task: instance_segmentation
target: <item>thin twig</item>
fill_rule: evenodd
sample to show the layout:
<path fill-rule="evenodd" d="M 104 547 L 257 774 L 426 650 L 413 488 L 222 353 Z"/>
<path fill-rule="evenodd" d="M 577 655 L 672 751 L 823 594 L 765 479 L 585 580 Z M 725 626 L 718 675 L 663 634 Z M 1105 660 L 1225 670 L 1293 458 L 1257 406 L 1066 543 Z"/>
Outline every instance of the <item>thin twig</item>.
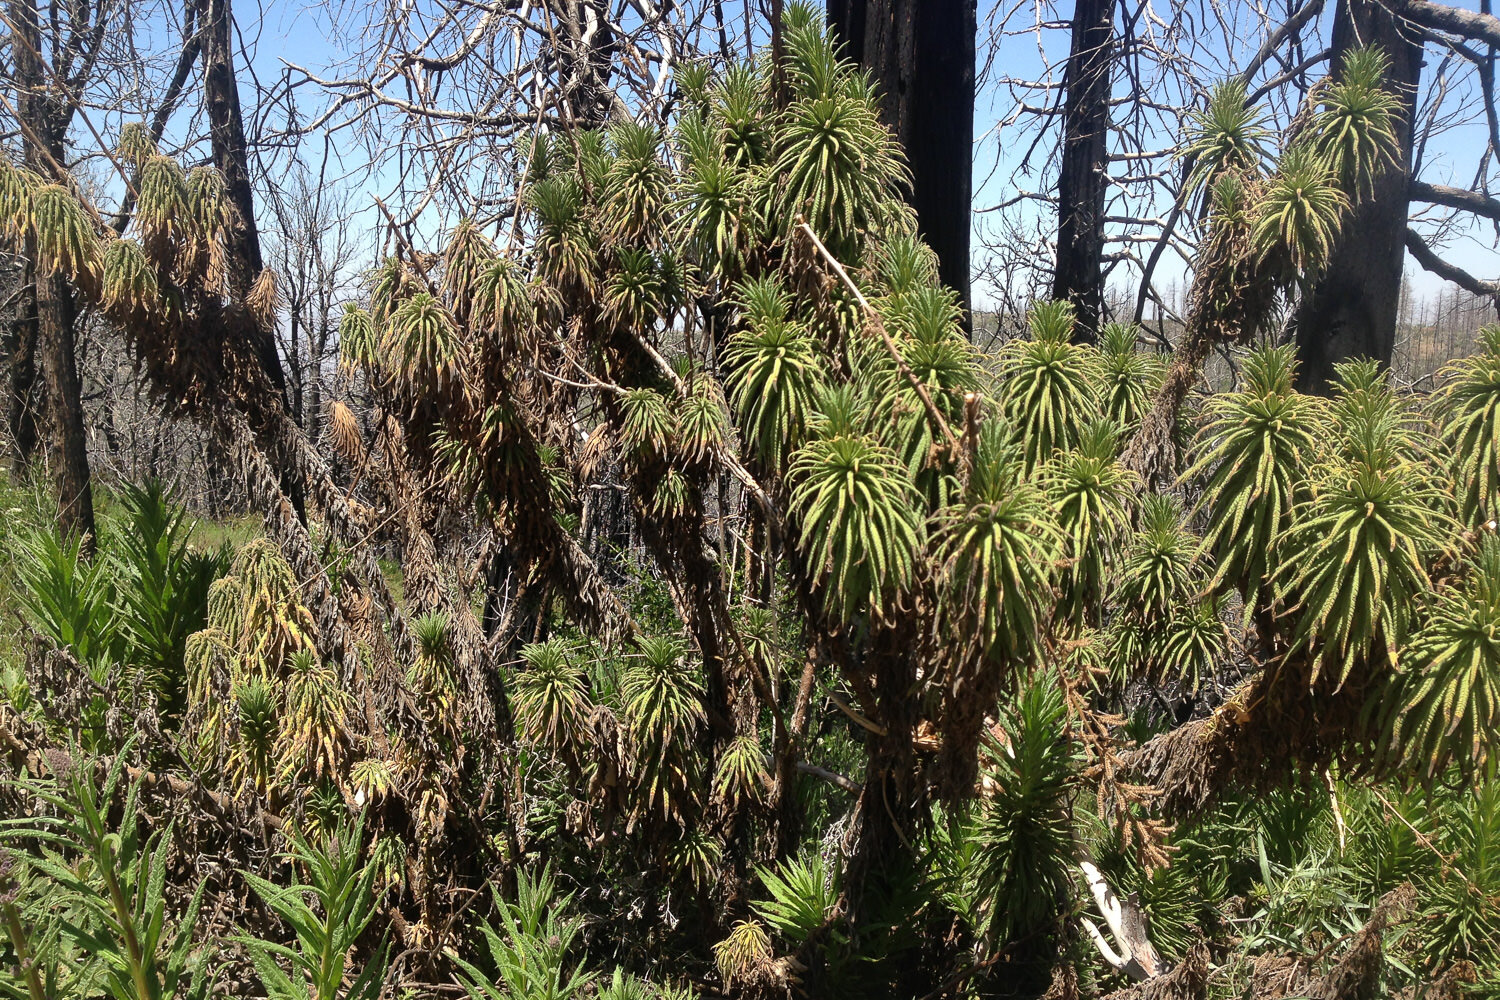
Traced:
<path fill-rule="evenodd" d="M 961 445 L 941 413 L 936 406 L 926 388 L 908 365 L 885 328 L 884 323 L 842 266 L 805 221 L 799 220 L 798 226 L 812 241 L 815 246 L 855 296 L 859 304 L 882 339 L 887 350 L 901 373 L 919 397 L 929 418 L 941 432 L 952 455 L 957 459 L 962 455 Z"/>

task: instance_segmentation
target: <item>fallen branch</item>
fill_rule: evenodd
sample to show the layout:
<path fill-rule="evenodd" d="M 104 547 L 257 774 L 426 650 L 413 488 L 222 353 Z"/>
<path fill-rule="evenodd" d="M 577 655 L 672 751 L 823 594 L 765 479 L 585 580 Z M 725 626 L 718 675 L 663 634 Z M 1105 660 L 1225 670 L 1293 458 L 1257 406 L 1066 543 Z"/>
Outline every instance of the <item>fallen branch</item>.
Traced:
<path fill-rule="evenodd" d="M 230 796 L 210 790 L 197 781 L 127 765 L 122 769 L 130 781 L 146 792 L 163 791 L 174 799 L 187 801 L 208 815 L 237 829 L 245 827 L 240 815 L 246 811 Z M 29 747 L 6 726 L 0 726 L 0 739 L 11 762 L 31 778 L 61 777 L 65 768 L 75 766 L 72 758 L 61 750 Z M 281 831 L 285 821 L 278 815 L 252 804 L 252 820 L 267 830 Z M 89 762 L 96 768 L 108 772 L 115 762 L 110 757 L 99 757 Z"/>
<path fill-rule="evenodd" d="M 795 766 L 797 771 L 828 781 L 846 792 L 857 795 L 860 791 L 859 786 L 850 779 L 842 775 L 804 761 L 798 761 Z"/>
<path fill-rule="evenodd" d="M 829 697 L 832 702 L 854 722 L 868 731 L 878 736 L 887 736 L 887 730 L 877 724 L 845 702 L 837 693 L 830 692 Z"/>
<path fill-rule="evenodd" d="M 1092 921 L 1086 917 L 1081 918 L 1082 924 L 1101 954 L 1112 967 L 1139 982 L 1158 978 L 1166 973 L 1167 968 L 1147 936 L 1145 918 L 1133 894 L 1123 901 L 1119 898 L 1093 861 L 1084 860 L 1079 864 L 1089 888 L 1119 948 L 1115 950 Z"/>
<path fill-rule="evenodd" d="M 1204 1000 L 1207 994 L 1207 985 L 1210 973 L 1208 949 L 1206 944 L 1200 941 L 1189 950 L 1180 964 L 1170 972 L 1153 979 L 1116 991 L 1108 995 L 1104 1000 Z"/>

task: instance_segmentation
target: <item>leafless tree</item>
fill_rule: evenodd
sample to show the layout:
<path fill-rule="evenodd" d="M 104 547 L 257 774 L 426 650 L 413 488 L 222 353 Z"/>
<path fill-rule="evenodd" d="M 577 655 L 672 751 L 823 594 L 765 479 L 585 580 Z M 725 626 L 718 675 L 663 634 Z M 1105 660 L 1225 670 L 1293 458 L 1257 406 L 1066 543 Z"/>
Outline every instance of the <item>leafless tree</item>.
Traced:
<path fill-rule="evenodd" d="M 1494 245 L 1500 211 L 1492 195 L 1500 133 L 1493 88 L 1494 45 L 1500 41 L 1500 17 L 1420 0 L 1310 0 L 1281 7 L 1178 0 L 1165 9 L 1126 1 L 1114 7 L 1104 208 L 1096 229 L 1078 231 L 1076 211 L 1058 212 L 1061 177 L 1070 204 L 1078 200 L 1080 169 L 1064 171 L 1064 124 L 1069 108 L 1068 65 L 1101 47 L 1070 45 L 1076 25 L 1042 3 L 1011 3 L 994 8 L 981 49 L 981 88 L 993 95 L 995 120 L 977 150 L 987 167 L 979 216 L 991 298 L 1007 308 L 1016 291 L 1040 284 L 998 261 L 1039 261 L 1044 283 L 1082 288 L 1072 250 L 1097 237 L 1101 284 L 1128 293 L 1134 307 L 1122 316 L 1109 304 L 1120 295 L 1105 291 L 1104 317 L 1142 320 L 1164 344 L 1178 316 L 1165 290 L 1191 269 L 1198 241 L 1193 210 L 1183 196 L 1187 167 L 1178 154 L 1188 117 L 1215 81 L 1237 76 L 1274 126 L 1286 126 L 1314 79 L 1337 69 L 1341 53 L 1353 45 L 1384 44 L 1410 112 L 1410 164 L 1380 183 L 1390 190 L 1361 209 L 1323 281 L 1301 309 L 1302 356 L 1308 379 L 1322 383 L 1333 362 L 1357 352 L 1390 359 L 1403 257 L 1468 291 L 1494 300 L 1500 284 L 1453 261 L 1463 246 Z M 1460 164 L 1436 152 L 1480 147 L 1476 163 Z M 1373 231 L 1375 217 L 1406 218 L 1404 229 Z M 1334 315 L 1332 302 L 1364 302 L 1354 313 Z M 1018 55 L 1024 41 L 1033 56 Z"/>
<path fill-rule="evenodd" d="M 292 416 L 315 444 L 319 442 L 327 378 L 337 349 L 336 334 L 342 304 L 358 280 L 357 268 L 366 249 L 356 235 L 357 223 L 353 197 L 347 188 L 329 180 L 324 169 L 315 170 L 298 159 L 282 183 L 269 192 L 271 265 L 280 277 L 282 307 L 278 349 L 285 359 Z"/>
<path fill-rule="evenodd" d="M 673 70 L 688 60 L 723 57 L 737 48 L 754 13 L 750 1 L 732 5 L 721 0 L 518 0 L 494 4 L 390 3 L 342 6 L 333 13 L 353 44 L 333 73 L 291 63 L 264 101 L 262 133 L 290 137 L 330 134 L 346 149 L 356 146 L 361 157 L 348 168 L 360 170 L 409 240 L 417 234 L 416 220 L 423 215 L 471 217 L 498 233 L 511 217 L 527 163 L 512 152 L 530 147 L 517 139 L 566 126 L 594 127 L 622 117 L 664 121 L 671 108 Z"/>
<path fill-rule="evenodd" d="M 1087 26 L 1059 17 L 1051 4 L 1023 2 L 996 5 L 986 23 L 980 70 L 981 88 L 991 95 L 993 122 L 975 150 L 984 168 L 979 186 L 986 193 L 976 205 L 984 255 L 998 254 L 1032 260 L 1043 272 L 1040 283 L 1052 287 L 1060 279 L 1066 292 L 1094 283 L 1081 277 L 1094 265 L 1069 258 L 1064 275 L 1058 276 L 1058 205 L 1065 150 L 1064 125 L 1070 108 L 1069 65 L 1075 63 L 1080 87 L 1095 85 L 1107 70 L 1108 115 L 1103 149 L 1103 211 L 1063 213 L 1069 224 L 1063 239 L 1069 248 L 1097 245 L 1101 318 L 1146 321 L 1161 335 L 1164 321 L 1178 318 L 1163 290 L 1191 267 L 1197 240 L 1179 198 L 1185 172 L 1177 151 L 1189 115 L 1216 81 L 1237 75 L 1249 81 L 1254 99 L 1267 104 L 1276 121 L 1288 122 L 1310 82 L 1308 73 L 1327 57 L 1301 57 L 1303 28 L 1322 6 L 1315 0 L 1288 17 L 1262 4 L 1227 5 L 1201 0 L 1177 0 L 1165 8 L 1128 0 L 1094 10 Z M 1099 167 L 1100 149 L 1085 149 L 1086 141 L 1097 143 L 1098 108 L 1086 101 L 1076 109 L 1084 116 L 1074 133 L 1081 154 L 1069 172 L 1068 203 L 1099 197 L 1085 182 Z M 992 292 L 1001 302 L 1038 281 L 1021 274 L 992 271 Z M 1120 301 L 1105 288 L 1130 289 L 1131 310 L 1122 315 L 1111 307 Z M 1034 237 L 1023 250 L 1014 241 L 1025 231 Z"/>

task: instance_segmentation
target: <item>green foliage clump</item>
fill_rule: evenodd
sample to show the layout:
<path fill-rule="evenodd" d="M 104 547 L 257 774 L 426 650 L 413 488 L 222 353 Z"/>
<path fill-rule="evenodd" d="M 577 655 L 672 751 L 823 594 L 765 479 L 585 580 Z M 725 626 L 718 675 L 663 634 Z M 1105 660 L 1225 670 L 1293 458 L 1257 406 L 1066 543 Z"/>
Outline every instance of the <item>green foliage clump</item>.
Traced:
<path fill-rule="evenodd" d="M 983 901 L 987 932 L 997 941 L 1014 941 L 1055 932 L 1070 895 L 1073 877 L 1069 871 L 1072 839 L 1071 800 L 1075 793 L 1077 749 L 1067 732 L 1066 711 L 1061 692 L 1051 680 L 1040 678 L 1027 687 L 1003 718 L 1003 741 L 989 745 L 986 780 L 993 783 L 994 793 L 978 807 L 974 869 L 975 888 Z"/>
<path fill-rule="evenodd" d="M 1026 659 L 1043 627 L 1042 621 L 1051 592 L 1055 565 L 1064 546 L 1044 489 L 1027 478 L 1020 457 L 996 429 L 987 429 L 978 448 L 965 503 L 947 508 L 937 516 L 934 540 L 938 552 L 945 611 L 957 623 L 957 630 L 987 654 L 1007 663 Z"/>
<path fill-rule="evenodd" d="M 194 939 L 203 884 L 169 915 L 166 876 L 173 845 L 172 825 L 144 835 L 138 822 L 139 783 L 125 780 L 124 754 L 117 756 L 98 784 L 91 762 L 56 753 L 49 763 L 53 774 L 48 781 L 23 783 L 19 791 L 38 800 L 47 811 L 7 820 L 0 829 L 7 886 L 0 908 L 19 972 L 12 994 L 32 1000 L 52 1000 L 65 988 L 73 996 L 105 994 L 117 1000 L 195 1000 L 208 994 L 208 947 Z M 122 821 L 117 825 L 109 816 L 117 795 L 123 799 Z M 26 843 L 41 845 L 36 852 L 24 850 Z"/>
<path fill-rule="evenodd" d="M 1500 494 L 1500 453 L 1496 449 L 1496 441 L 1500 439 L 1500 326 L 1489 326 L 1480 331 L 1480 351 L 1472 357 L 1453 362 L 1445 369 L 1442 396 L 1442 440 L 1451 458 L 1451 468 L 1459 487 L 1460 512 L 1466 524 L 1473 526 L 1495 518 L 1497 498 Z"/>
<path fill-rule="evenodd" d="M 583 928 L 583 919 L 568 912 L 571 895 L 558 892 L 553 874 L 545 869 L 534 876 L 520 872 L 515 903 L 497 896 L 495 901 L 500 927 L 485 922 L 480 928 L 493 972 L 485 971 L 475 963 L 455 954 L 450 956 L 463 972 L 463 986 L 472 1000 L 562 1000 L 581 995 L 594 978 L 572 954 Z"/>
<path fill-rule="evenodd" d="M 1318 450 L 1317 436 L 1321 412 L 1318 401 L 1293 390 L 1294 359 L 1290 348 L 1268 348 L 1251 354 L 1243 369 L 1244 386 L 1239 392 L 1216 395 L 1207 402 L 1207 418 L 1197 440 L 1195 462 L 1184 478 L 1191 479 L 1210 469 L 1200 504 L 1210 509 L 1203 544 L 1216 569 L 1209 588 L 1221 592 L 1228 586 L 1244 591 L 1247 614 L 1261 606 L 1265 584 L 1280 561 L 1278 545 L 1291 523 L 1295 506 L 1306 499 L 1307 477 Z"/>
<path fill-rule="evenodd" d="M 1042 302 L 1033 307 L 1030 317 L 1031 339 L 1017 342 L 1001 359 L 1002 381 L 998 401 L 1007 418 L 1016 425 L 1028 468 L 1034 468 L 1051 458 L 1055 452 L 1076 448 L 1086 427 L 1098 416 L 1098 360 L 1090 348 L 1071 343 L 1074 321 L 1072 307 L 1065 302 Z"/>
<path fill-rule="evenodd" d="M 1393 686 L 1389 718 L 1390 752 L 1406 758 L 1423 777 L 1432 780 L 1454 765 L 1468 774 L 1482 772 L 1492 753 L 1486 735 L 1500 725 L 1500 539 L 1488 534 L 1482 541 L 1480 551 L 1467 568 L 1466 577 L 1435 597 L 1422 625 L 1404 646 L 1401 677 Z"/>
<path fill-rule="evenodd" d="M 308 883 L 279 884 L 247 871 L 242 876 L 264 904 L 291 928 L 296 942 L 294 947 L 251 937 L 242 938 L 266 995 L 274 1000 L 372 1000 L 380 994 L 386 971 L 387 945 L 383 940 L 359 969 L 350 968 L 349 953 L 377 913 L 374 886 L 376 864 L 363 860 L 363 822 L 337 831 L 324 844 L 313 844 L 293 832 L 288 860 L 307 872 Z"/>
<path fill-rule="evenodd" d="M 795 485 L 790 504 L 803 526 L 798 543 L 820 577 L 825 578 L 829 612 L 847 619 L 870 610 L 878 613 L 882 605 L 909 582 L 923 529 L 916 515 L 915 492 L 903 463 L 875 437 L 828 421 L 824 433 L 799 449 L 792 458 L 790 475 Z"/>

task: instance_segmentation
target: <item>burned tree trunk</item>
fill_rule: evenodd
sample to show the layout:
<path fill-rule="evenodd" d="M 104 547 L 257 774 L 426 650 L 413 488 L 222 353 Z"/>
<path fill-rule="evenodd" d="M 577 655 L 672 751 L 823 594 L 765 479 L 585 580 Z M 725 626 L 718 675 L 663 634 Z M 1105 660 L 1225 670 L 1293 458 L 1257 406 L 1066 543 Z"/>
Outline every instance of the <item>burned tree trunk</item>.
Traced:
<path fill-rule="evenodd" d="M 609 16 L 609 5 L 598 0 L 570 0 L 560 6 L 557 15 L 560 31 L 554 32 L 555 55 L 568 115 L 577 123 L 585 127 L 601 126 L 618 116 L 631 117 L 610 83 L 619 47 Z"/>
<path fill-rule="evenodd" d="M 204 74 L 204 103 L 207 111 L 214 164 L 224 178 L 227 195 L 237 218 L 228 235 L 231 290 L 236 301 L 243 303 L 264 269 L 249 169 L 248 151 L 234 66 L 232 41 L 233 23 L 231 0 L 197 0 L 203 36 L 201 51 Z M 293 413 L 286 379 L 279 357 L 273 324 L 258 319 L 243 326 L 270 389 L 278 396 L 284 412 Z M 282 487 L 300 518 L 305 516 L 304 488 L 289 470 L 282 469 Z"/>
<path fill-rule="evenodd" d="M 248 149 L 234 68 L 231 0 L 198 0 L 203 36 L 201 51 L 204 74 L 204 101 L 210 125 L 210 135 L 214 164 L 224 178 L 227 195 L 238 217 L 227 238 L 231 269 L 231 286 L 234 297 L 241 302 L 264 267 L 257 225 L 248 161 Z M 290 411 L 286 380 L 278 355 L 273 331 L 256 324 L 253 348 L 268 379 Z"/>
<path fill-rule="evenodd" d="M 23 337 L 31 334 L 40 357 L 47 398 L 47 435 L 50 452 L 48 465 L 58 505 L 59 527 L 64 534 L 81 539 L 84 554 L 93 555 L 96 533 L 79 378 L 74 341 L 77 313 L 72 291 L 65 276 L 42 273 L 34 264 L 28 266 L 30 298 L 22 304 Z M 66 96 L 43 84 L 40 25 L 36 0 L 19 0 L 10 4 L 9 16 L 15 36 L 15 76 L 20 92 L 18 109 L 27 167 L 64 184 L 65 140 L 74 109 Z M 37 261 L 35 235 L 27 237 L 26 259 Z"/>
<path fill-rule="evenodd" d="M 37 361 L 37 278 L 33 255 L 26 255 L 18 271 L 19 285 L 14 314 L 5 342 L 10 380 L 10 395 L 7 412 L 12 451 L 11 466 L 14 475 L 21 477 L 30 473 L 39 443 L 36 413 Z M 40 34 L 35 0 L 12 0 L 7 6 L 8 21 L 16 36 L 13 52 L 12 71 L 20 115 L 30 115 L 41 80 L 41 67 L 39 57 Z"/>
<path fill-rule="evenodd" d="M 975 0 L 829 0 L 827 20 L 844 47 L 844 54 L 869 69 L 881 89 L 884 119 L 905 148 L 913 176 L 912 201 L 922 236 L 939 256 L 941 281 L 959 294 L 966 320 L 969 313 L 973 119 L 975 99 L 975 41 L 977 17 Z"/>
<path fill-rule="evenodd" d="M 30 475 L 38 446 L 36 374 L 37 321 L 34 266 L 27 260 L 18 272 L 21 284 L 4 346 L 8 364 L 10 394 L 7 403 L 7 423 L 11 444 L 11 473 L 18 479 Z"/>
<path fill-rule="evenodd" d="M 1073 302 L 1076 308 L 1075 340 L 1092 342 L 1097 333 L 1103 298 L 1101 262 L 1103 254 L 1111 61 L 1113 57 L 1113 0 L 1078 0 L 1073 16 L 1071 48 L 1064 81 L 1065 98 L 1061 168 L 1058 185 L 1058 233 L 1053 298 Z"/>
<path fill-rule="evenodd" d="M 1373 357 L 1388 364 L 1392 359 L 1408 219 L 1414 109 L 1422 59 L 1422 46 L 1418 30 L 1398 18 L 1379 0 L 1338 0 L 1332 38 L 1333 72 L 1337 79 L 1345 54 L 1364 45 L 1380 46 L 1391 60 L 1386 85 L 1398 96 L 1403 115 L 1396 124 L 1397 162 L 1382 169 L 1373 180 L 1370 196 L 1360 201 L 1346 220 L 1325 272 L 1298 308 L 1296 319 L 1300 390 L 1325 392 L 1338 362 L 1357 356 Z"/>
<path fill-rule="evenodd" d="M 72 289 L 61 274 L 38 277 L 37 288 L 38 341 L 42 355 L 48 403 L 50 445 L 49 468 L 57 496 L 60 530 L 64 535 L 82 539 L 84 554 L 92 555 L 97 540 L 81 398 L 81 385 L 76 361 L 74 334 L 77 312 Z"/>

